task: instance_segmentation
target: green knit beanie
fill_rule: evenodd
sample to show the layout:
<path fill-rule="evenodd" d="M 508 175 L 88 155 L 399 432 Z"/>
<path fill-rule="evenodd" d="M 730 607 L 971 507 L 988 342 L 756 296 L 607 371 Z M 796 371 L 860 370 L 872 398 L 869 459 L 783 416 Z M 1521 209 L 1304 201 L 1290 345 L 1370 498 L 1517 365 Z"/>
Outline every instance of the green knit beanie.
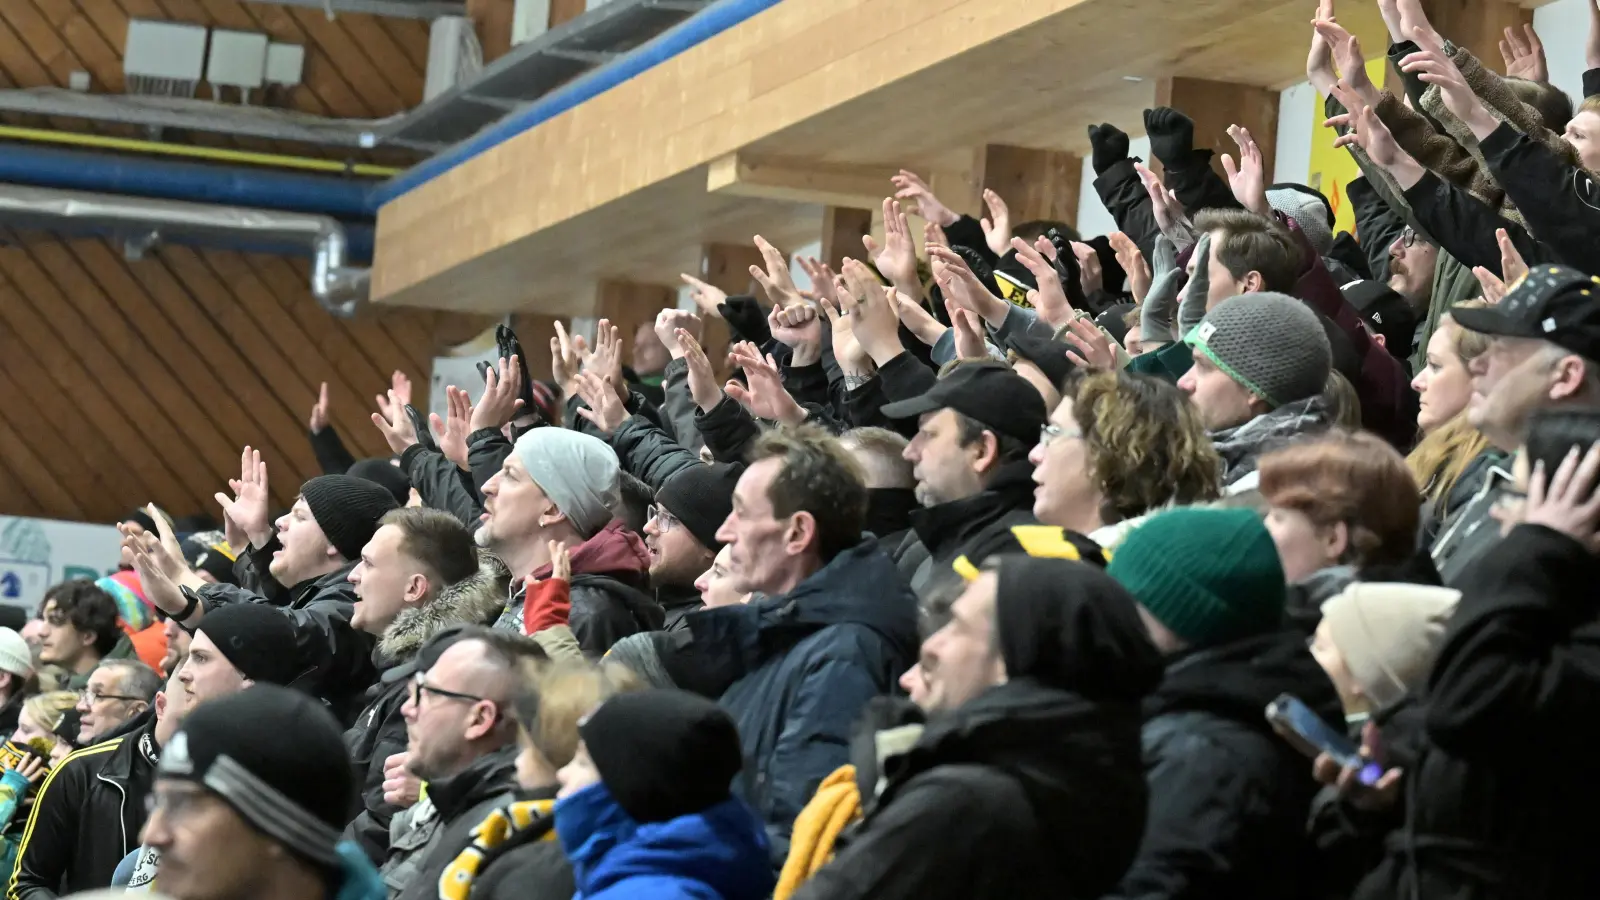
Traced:
<path fill-rule="evenodd" d="M 1157 514 L 1126 536 L 1107 568 L 1154 618 L 1191 646 L 1204 647 L 1270 631 L 1282 624 L 1287 591 L 1285 577 L 1275 545 L 1260 517 L 1252 510 L 1184 507 Z"/>

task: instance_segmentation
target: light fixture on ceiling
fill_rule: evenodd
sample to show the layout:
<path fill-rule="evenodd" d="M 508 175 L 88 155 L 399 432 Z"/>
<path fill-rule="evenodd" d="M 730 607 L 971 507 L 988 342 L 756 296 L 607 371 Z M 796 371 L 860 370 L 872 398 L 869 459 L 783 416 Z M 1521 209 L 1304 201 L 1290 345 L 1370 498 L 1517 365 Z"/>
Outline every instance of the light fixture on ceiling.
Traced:
<path fill-rule="evenodd" d="M 1127 82 L 1138 83 L 1142 82 L 1144 80 L 1141 76 L 1125 75 L 1121 79 Z"/>

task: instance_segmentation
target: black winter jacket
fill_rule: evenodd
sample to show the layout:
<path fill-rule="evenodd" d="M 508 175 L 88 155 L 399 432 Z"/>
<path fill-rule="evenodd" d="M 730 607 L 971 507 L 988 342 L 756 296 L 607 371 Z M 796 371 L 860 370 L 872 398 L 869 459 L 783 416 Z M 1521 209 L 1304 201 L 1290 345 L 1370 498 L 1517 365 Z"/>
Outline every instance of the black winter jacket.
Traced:
<path fill-rule="evenodd" d="M 694 665 L 710 680 L 730 684 L 720 701 L 738 725 L 746 764 L 735 784 L 735 793 L 750 804 L 767 824 L 775 867 L 785 859 L 794 818 L 810 799 L 822 779 L 849 760 L 848 745 L 854 725 L 868 699 L 892 691 L 900 674 L 915 660 L 918 646 L 918 601 L 875 540 L 868 540 L 840 554 L 785 595 L 765 597 L 745 605 L 702 610 L 687 619 L 693 638 Z"/>
<path fill-rule="evenodd" d="M 894 554 L 899 569 L 919 596 L 925 597 L 960 578 L 952 565 L 963 556 L 975 567 L 989 556 L 1009 551 L 1021 552 L 1011 531 L 1013 526 L 1037 523 L 1032 514 L 1035 484 L 1032 480 L 1033 465 L 1026 460 L 1001 465 L 986 489 L 973 497 L 913 511 L 910 516 L 912 531 Z"/>
<path fill-rule="evenodd" d="M 912 750 L 889 770 L 887 783 L 858 826 L 842 840 L 835 857 L 796 894 L 797 900 L 973 898 L 1098 898 L 1115 885 L 1136 853 L 1144 824 L 1147 793 L 1140 759 L 1138 706 L 1131 702 L 1104 704 L 1028 679 L 1017 679 L 989 691 L 925 729 Z"/>
<path fill-rule="evenodd" d="M 672 475 L 691 466 L 704 464 L 699 456 L 676 441 L 669 434 L 645 417 L 635 414 L 624 420 L 607 439 L 617 455 L 622 469 L 645 483 L 654 491 L 658 491 Z"/>
<path fill-rule="evenodd" d="M 1548 248 L 1553 259 L 1592 275 L 1600 274 L 1600 183 L 1589 173 L 1558 158 L 1548 147 L 1521 133 L 1508 123 L 1502 123 L 1498 129 L 1480 142 L 1480 149 L 1492 174 L 1525 219 L 1529 230 Z"/>
<path fill-rule="evenodd" d="M 1161 686 L 1146 702 L 1142 740 L 1150 799 L 1149 818 L 1138 856 L 1112 896 L 1119 898 L 1230 898 L 1234 900 L 1275 900 L 1303 895 L 1301 878 L 1312 856 L 1305 828 L 1316 785 L 1311 776 L 1311 762 L 1272 731 L 1264 716 L 1266 706 L 1281 693 L 1293 694 L 1330 722 L 1342 721 L 1343 712 L 1332 684 L 1308 651 L 1303 634 L 1287 630 L 1195 652 L 1170 662 Z"/>
<path fill-rule="evenodd" d="M 109 886 L 115 869 L 125 856 L 140 846 L 139 836 L 146 820 L 146 801 L 154 780 L 155 765 L 141 748 L 141 742 L 153 744 L 154 720 L 143 730 L 77 751 L 53 768 L 39 788 L 21 840 L 7 892 L 7 900 L 41 900 Z"/>
<path fill-rule="evenodd" d="M 514 746 L 500 749 L 478 758 L 457 774 L 429 781 L 427 798 L 406 811 L 412 818 L 397 817 L 391 830 L 397 832 L 390 856 L 380 871 L 390 888 L 390 896 L 432 900 L 439 895 L 439 876 L 469 839 L 469 834 L 490 811 L 504 804 L 515 785 L 515 761 L 518 750 Z"/>
<path fill-rule="evenodd" d="M 499 805 L 479 804 L 443 834 L 436 849 L 445 861 L 433 894 L 422 893 L 423 887 L 415 888 L 416 896 L 449 900 L 569 900 L 576 890 L 572 868 L 554 831 L 554 787 L 532 790 L 519 789 L 496 799 Z M 480 819 L 472 824 L 473 813 L 484 812 Z"/>
<path fill-rule="evenodd" d="M 428 448 L 419 443 L 408 447 L 400 456 L 401 467 L 420 496 L 424 506 L 448 512 L 469 527 L 476 527 L 484 511 L 481 497 L 471 475 L 444 457 L 439 451 Z"/>
<path fill-rule="evenodd" d="M 1386 841 L 1387 856 L 1355 892 L 1359 900 L 1511 900 L 1515 898 L 1580 898 L 1600 896 L 1600 869 L 1593 852 L 1600 839 L 1600 784 L 1591 775 L 1600 702 L 1600 608 L 1593 586 L 1600 582 L 1600 560 L 1569 537 L 1539 526 L 1521 525 L 1469 569 L 1462 581 L 1463 596 L 1449 624 L 1426 689 L 1418 759 L 1384 760 L 1404 767 L 1404 822 Z"/>

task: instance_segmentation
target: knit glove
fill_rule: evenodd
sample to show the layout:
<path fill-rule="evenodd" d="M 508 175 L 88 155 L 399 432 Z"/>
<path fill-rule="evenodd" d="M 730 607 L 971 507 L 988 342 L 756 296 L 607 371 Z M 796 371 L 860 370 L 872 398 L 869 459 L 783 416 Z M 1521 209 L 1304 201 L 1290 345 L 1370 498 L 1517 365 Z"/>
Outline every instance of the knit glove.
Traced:
<path fill-rule="evenodd" d="M 1167 168 L 1181 168 L 1189 161 L 1193 153 L 1194 123 L 1188 116 L 1168 106 L 1144 110 L 1144 120 L 1151 145 L 1151 153 Z"/>
<path fill-rule="evenodd" d="M 1179 295 L 1187 281 L 1187 273 L 1177 266 L 1177 248 L 1165 235 L 1157 237 L 1154 253 L 1154 275 L 1142 307 L 1140 321 L 1140 334 L 1142 346 L 1150 347 L 1174 341 L 1172 322 Z"/>
<path fill-rule="evenodd" d="M 1201 236 L 1195 248 L 1193 275 L 1189 279 L 1178 312 L 1179 336 L 1186 336 L 1205 316 L 1209 290 L 1209 265 L 1211 241 L 1210 232 Z"/>
<path fill-rule="evenodd" d="M 1102 174 L 1112 166 L 1129 158 L 1129 138 L 1127 134 L 1109 123 L 1089 126 L 1088 133 L 1092 149 L 1092 165 L 1097 176 Z"/>
<path fill-rule="evenodd" d="M 525 594 L 523 624 L 524 635 L 531 636 L 552 627 L 568 624 L 571 610 L 570 582 L 563 578 L 548 578 L 541 581 L 534 581 L 530 578 Z"/>

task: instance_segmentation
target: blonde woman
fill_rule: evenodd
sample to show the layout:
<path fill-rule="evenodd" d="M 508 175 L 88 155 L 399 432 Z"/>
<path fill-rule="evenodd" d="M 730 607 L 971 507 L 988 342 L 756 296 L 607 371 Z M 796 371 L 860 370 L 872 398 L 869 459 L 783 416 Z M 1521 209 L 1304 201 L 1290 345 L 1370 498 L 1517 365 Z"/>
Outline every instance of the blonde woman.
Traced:
<path fill-rule="evenodd" d="M 1448 315 L 1442 317 L 1426 348 L 1426 363 L 1411 384 L 1421 398 L 1418 425 L 1423 437 L 1407 458 L 1407 464 L 1422 492 L 1423 504 L 1420 537 L 1423 546 L 1431 544 L 1442 523 L 1472 497 L 1487 467 L 1506 463 L 1506 455 L 1492 447 L 1487 440 L 1468 420 L 1466 408 L 1472 392 L 1469 364 L 1488 349 L 1488 337 L 1461 327 Z M 1487 305 L 1483 300 L 1474 300 L 1457 305 L 1461 308 L 1478 308 Z"/>

